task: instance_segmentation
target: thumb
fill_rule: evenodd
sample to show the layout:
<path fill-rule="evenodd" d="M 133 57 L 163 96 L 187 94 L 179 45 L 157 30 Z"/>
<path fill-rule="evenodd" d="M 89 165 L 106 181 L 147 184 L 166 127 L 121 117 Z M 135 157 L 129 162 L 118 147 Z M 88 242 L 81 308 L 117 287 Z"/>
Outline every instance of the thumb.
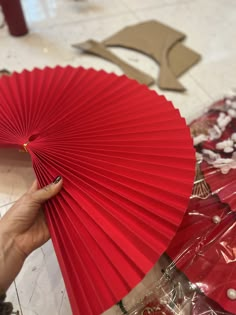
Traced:
<path fill-rule="evenodd" d="M 41 204 L 45 202 L 51 198 L 58 194 L 62 187 L 63 183 L 62 177 L 61 176 L 57 176 L 54 181 L 50 184 L 46 186 L 41 189 L 37 190 L 32 193 L 32 198 L 36 203 Z"/>

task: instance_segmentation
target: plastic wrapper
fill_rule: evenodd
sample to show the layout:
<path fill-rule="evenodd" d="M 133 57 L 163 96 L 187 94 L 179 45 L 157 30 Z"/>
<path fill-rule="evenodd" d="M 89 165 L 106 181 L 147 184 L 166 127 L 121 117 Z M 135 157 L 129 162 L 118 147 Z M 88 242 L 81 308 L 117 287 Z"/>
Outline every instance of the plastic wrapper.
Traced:
<path fill-rule="evenodd" d="M 227 315 L 236 314 L 236 96 L 230 95 L 219 101 L 215 102 L 203 116 L 191 123 L 190 127 L 196 149 L 196 176 L 188 208 L 182 223 L 166 253 L 158 263 L 163 273 L 161 277 L 154 277 L 150 286 L 135 296 L 135 300 L 124 299 L 121 309 L 124 314 L 135 315 Z"/>

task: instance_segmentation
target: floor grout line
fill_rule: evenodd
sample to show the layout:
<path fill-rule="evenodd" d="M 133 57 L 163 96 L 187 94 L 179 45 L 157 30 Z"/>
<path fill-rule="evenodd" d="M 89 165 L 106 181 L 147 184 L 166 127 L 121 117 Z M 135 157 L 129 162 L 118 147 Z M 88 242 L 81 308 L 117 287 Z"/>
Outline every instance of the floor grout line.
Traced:
<path fill-rule="evenodd" d="M 214 99 L 207 91 L 199 82 L 190 72 L 189 75 L 194 82 L 203 93 L 211 99 L 211 101 L 214 101 Z"/>
<path fill-rule="evenodd" d="M 179 5 L 189 4 L 188 3 L 190 2 L 187 0 L 186 1 L 182 1 L 178 2 L 168 3 L 161 5 L 151 5 L 147 7 L 142 8 L 132 9 L 131 7 L 127 6 L 128 9 L 136 15 L 136 13 L 141 12 L 139 11 L 143 12 L 148 11 L 155 9 L 162 9 L 168 7 Z M 123 3 L 124 0 L 122 0 Z"/>
<path fill-rule="evenodd" d="M 6 203 L 7 204 L 0 205 L 0 208 L 3 208 L 10 205 L 14 204 L 17 200 L 14 200 L 14 201 Z"/>
<path fill-rule="evenodd" d="M 49 24 L 45 26 L 41 26 L 41 23 L 32 25 L 34 31 L 39 30 L 41 31 L 46 30 L 48 31 L 49 28 L 52 28 L 60 26 L 67 26 L 72 25 L 76 23 L 90 23 L 88 22 L 99 20 L 97 21 L 104 20 L 108 20 L 115 17 L 119 17 L 125 15 L 130 14 L 134 11 L 129 9 L 128 8 L 129 12 L 126 11 L 126 10 L 116 13 L 112 14 L 110 13 L 104 16 L 99 16 L 88 18 L 87 17 L 80 20 L 81 19 L 70 20 L 69 22 L 55 23 Z M 40 24 L 40 28 L 39 25 L 39 24 Z"/>
<path fill-rule="evenodd" d="M 65 292 L 66 288 L 64 286 L 63 293 L 61 299 L 59 310 L 59 315 L 61 315 L 61 309 L 62 307 L 65 294 Z"/>
<path fill-rule="evenodd" d="M 20 309 L 20 311 L 21 315 L 24 315 L 22 309 L 20 300 L 18 291 L 15 280 L 14 283 L 14 284 L 16 292 L 18 302 Z"/>

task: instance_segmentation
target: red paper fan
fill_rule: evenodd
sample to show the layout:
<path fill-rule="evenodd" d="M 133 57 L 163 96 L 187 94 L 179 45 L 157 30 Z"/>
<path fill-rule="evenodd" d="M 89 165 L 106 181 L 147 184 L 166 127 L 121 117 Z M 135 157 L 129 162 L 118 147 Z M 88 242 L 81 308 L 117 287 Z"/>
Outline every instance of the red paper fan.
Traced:
<path fill-rule="evenodd" d="M 64 189 L 58 196 L 44 205 L 54 245 L 64 277 L 74 314 L 99 314 L 121 299 L 140 281 L 166 249 L 182 219 L 191 193 L 194 176 L 195 155 L 189 131 L 185 123 L 171 102 L 124 76 L 120 77 L 100 71 L 59 67 L 52 69 L 25 71 L 21 74 L 15 73 L 10 77 L 5 77 L 0 80 L 0 146 L 25 147 L 32 159 L 34 170 L 41 186 L 48 184 L 58 174 L 64 177 Z"/>

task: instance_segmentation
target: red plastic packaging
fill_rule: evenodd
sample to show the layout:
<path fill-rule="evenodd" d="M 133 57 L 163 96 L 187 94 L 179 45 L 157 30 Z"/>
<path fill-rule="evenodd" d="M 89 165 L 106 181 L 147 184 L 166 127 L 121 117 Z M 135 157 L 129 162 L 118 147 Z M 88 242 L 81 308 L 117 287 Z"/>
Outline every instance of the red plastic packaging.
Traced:
<path fill-rule="evenodd" d="M 232 95 L 214 103 L 204 115 L 190 124 L 191 133 L 195 144 L 197 161 L 195 180 L 187 211 L 180 227 L 162 259 L 166 258 L 167 264 L 159 263 L 164 273 L 162 278 L 154 280 L 148 289 L 137 297 L 137 303 L 132 306 L 129 305 L 129 296 L 125 298 L 126 304 L 123 305 L 129 315 L 142 315 L 146 314 L 155 315 L 210 315 L 236 315 L 236 198 L 235 179 L 236 125 L 236 96 Z"/>

